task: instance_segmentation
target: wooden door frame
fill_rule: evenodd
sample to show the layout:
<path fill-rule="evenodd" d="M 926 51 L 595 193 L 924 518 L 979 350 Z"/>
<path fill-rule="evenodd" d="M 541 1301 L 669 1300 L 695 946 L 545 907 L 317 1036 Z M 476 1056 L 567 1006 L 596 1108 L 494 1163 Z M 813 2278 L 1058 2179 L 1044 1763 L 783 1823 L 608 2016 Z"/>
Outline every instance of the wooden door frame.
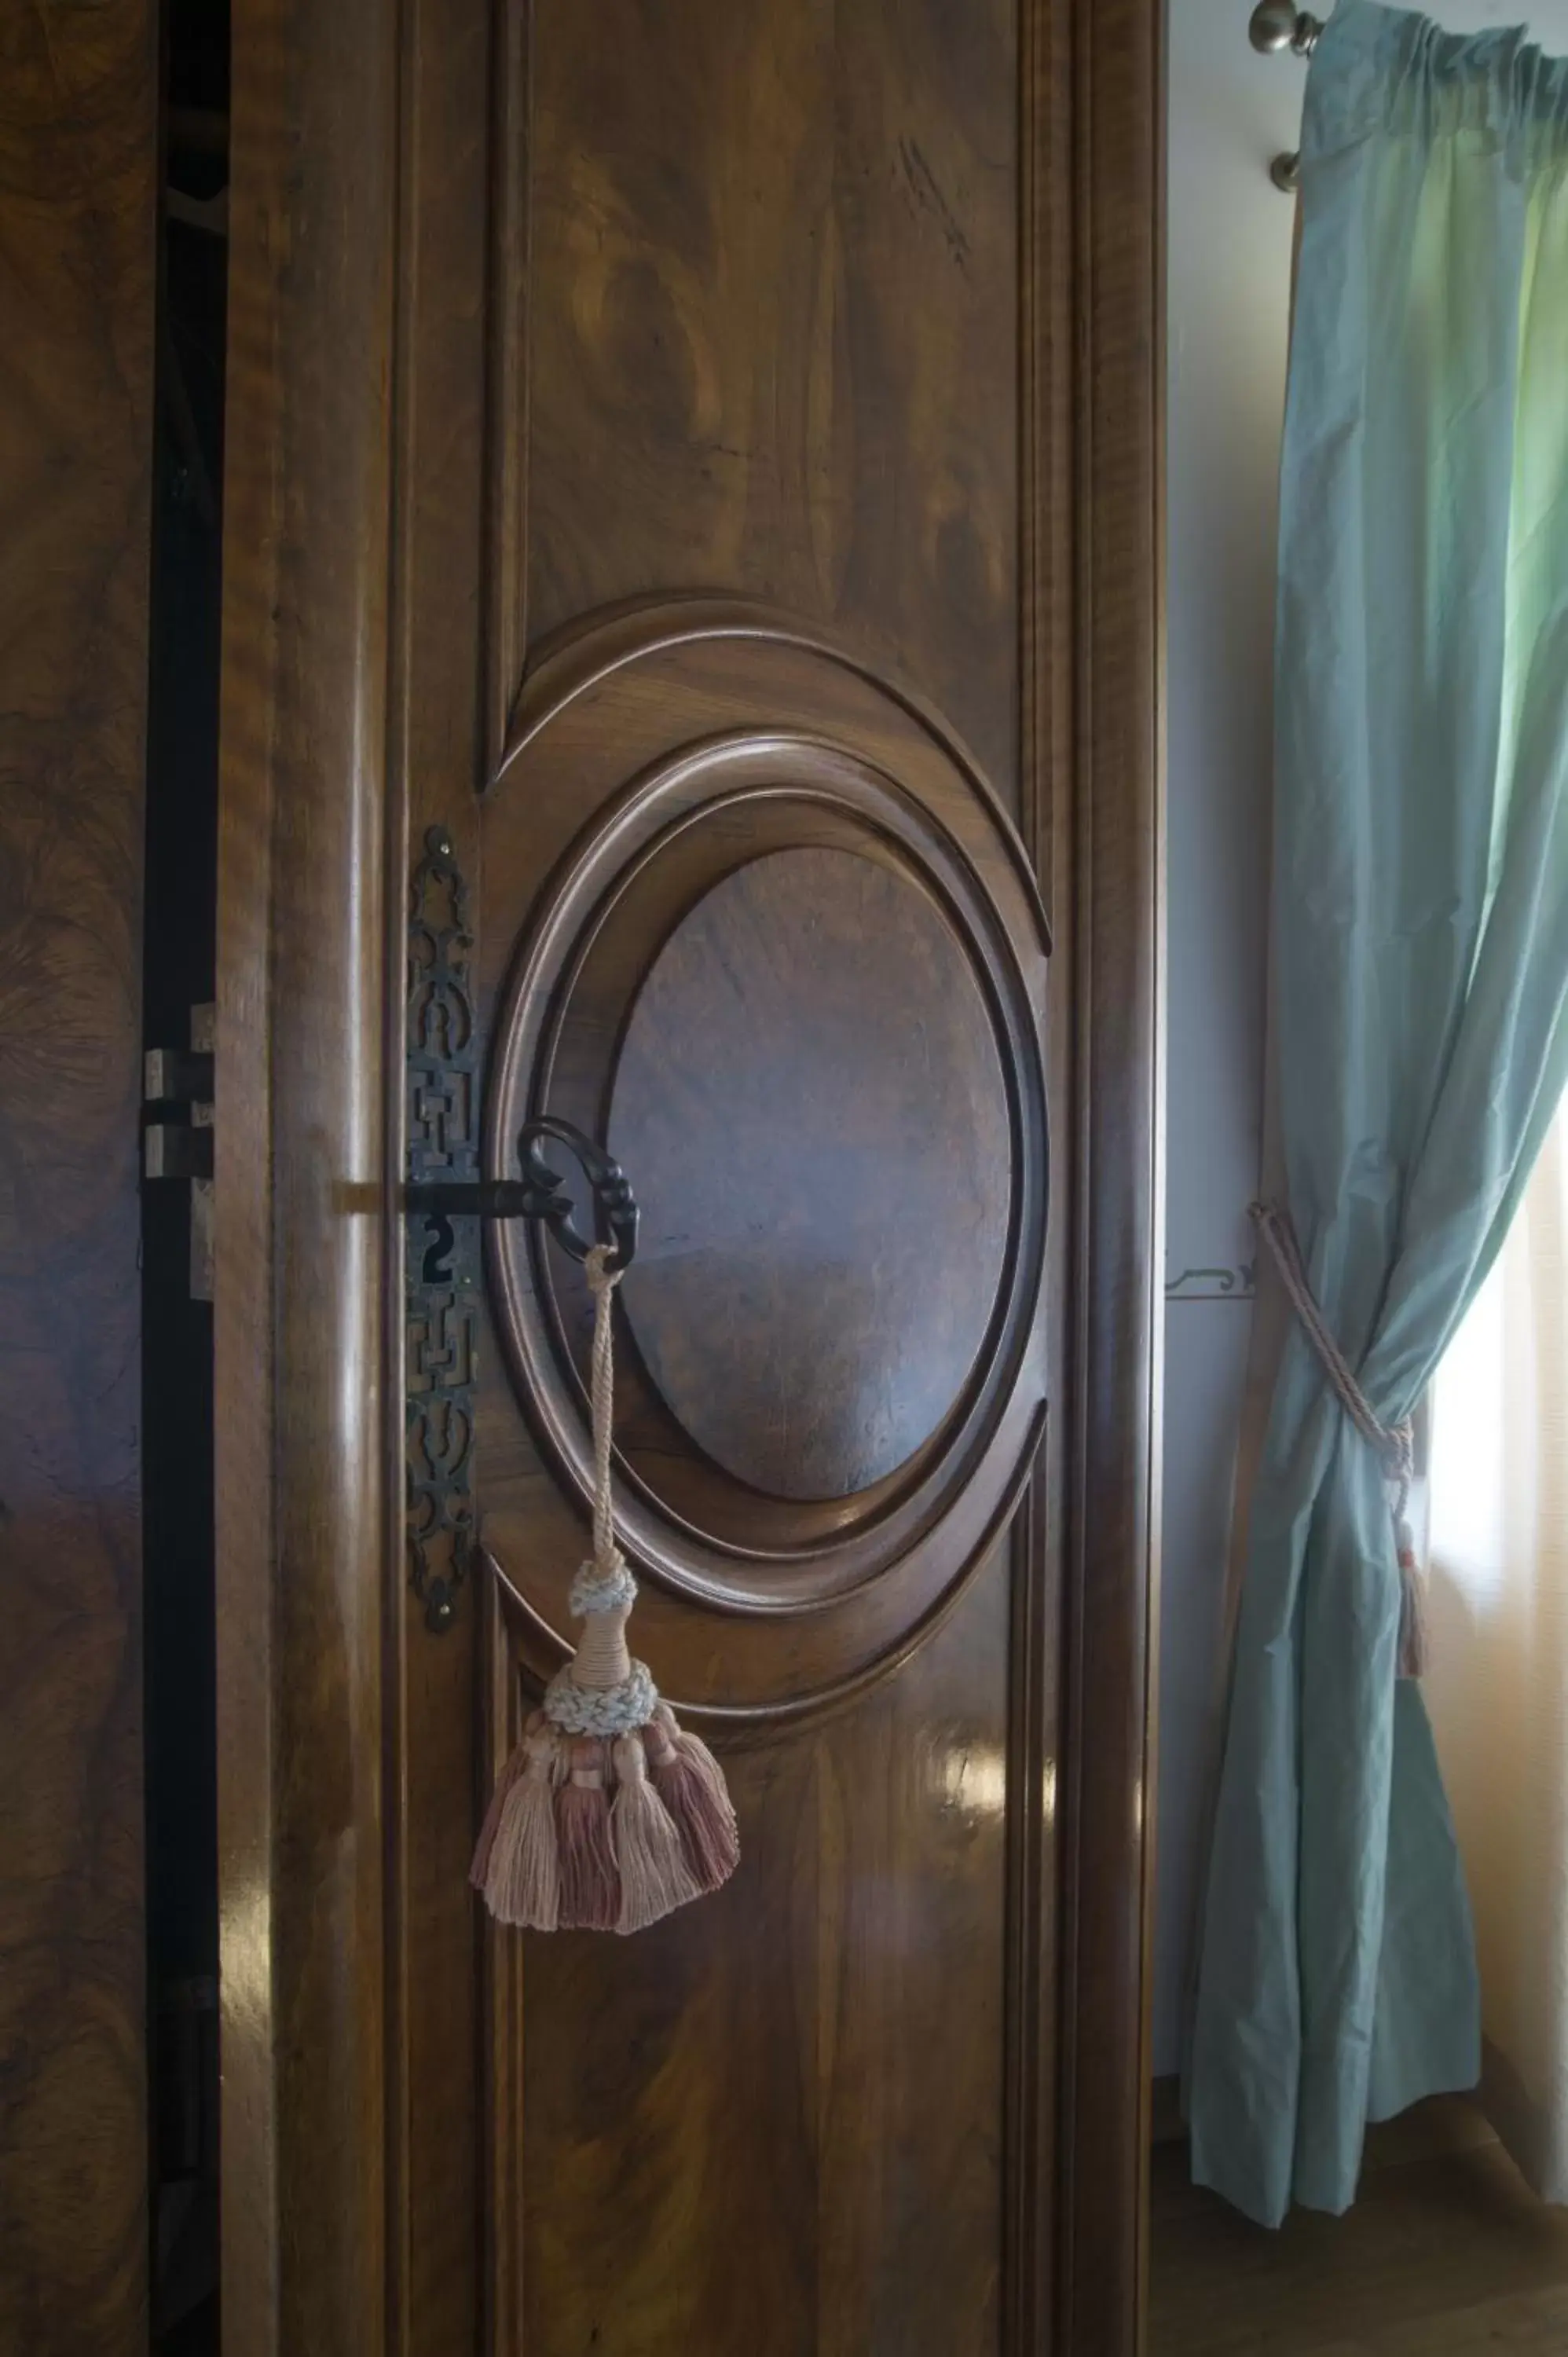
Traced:
<path fill-rule="evenodd" d="M 401 2170 L 412 2126 L 393 2055 L 410 1995 L 395 1932 L 405 1817 L 395 1718 L 404 1597 L 387 1501 L 401 1483 L 396 1180 L 402 985 L 390 949 L 401 935 L 410 717 L 400 700 L 400 565 L 417 521 L 401 486 L 412 443 L 408 313 L 438 148 L 413 100 L 429 17 L 421 0 L 235 0 L 220 894 L 217 1382 L 225 2340 L 232 2357 L 410 2349 Z M 1020 1585 L 1013 1724 L 1016 1760 L 1039 1762 L 1011 1816 L 1014 1988 L 1005 2347 L 1128 2357 L 1140 2346 L 1145 2257 L 1147 2026 L 1162 1237 L 1164 83 L 1162 0 L 1022 0 L 1023 817 L 1057 932 L 1047 1001 L 1058 1145 L 1050 1251 L 1052 1400 L 1043 1469 L 1025 1510 L 1040 1577 Z M 518 603 L 503 562 L 492 576 L 493 640 L 478 735 L 498 736 Z M 517 11 L 458 0 L 499 104 L 520 55 Z M 1061 2006 L 1042 2020 L 1021 2000 L 1054 1970 Z"/>
<path fill-rule="evenodd" d="M 1031 2220 L 1011 2349 L 1128 2357 L 1142 2347 L 1146 2275 L 1149 2035 L 1164 1235 L 1164 876 L 1165 14 L 1163 0 L 1024 0 L 1024 819 L 1056 934 L 1047 990 L 1051 1099 L 1058 1135 L 1049 1254 L 1052 1415 L 1044 1478 L 1035 1502 L 1045 1561 L 1041 1593 L 1058 1592 L 1060 1609 L 1023 1647 L 1021 1711 L 1056 1678 L 1061 1755 L 1053 1792 L 1026 1794 L 1018 1829 L 1041 1862 L 1038 1938 L 1056 1942 L 1061 1994 L 1052 2102 L 1025 2132 L 1039 2141 L 1038 2179 L 1056 2188 L 1050 2249 Z"/>

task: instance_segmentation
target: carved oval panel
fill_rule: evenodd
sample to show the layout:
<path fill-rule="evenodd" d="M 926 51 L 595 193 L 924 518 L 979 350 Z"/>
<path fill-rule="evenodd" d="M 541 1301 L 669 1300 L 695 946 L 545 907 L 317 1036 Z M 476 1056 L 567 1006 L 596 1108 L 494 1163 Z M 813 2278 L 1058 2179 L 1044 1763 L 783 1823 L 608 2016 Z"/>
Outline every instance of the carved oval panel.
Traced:
<path fill-rule="evenodd" d="M 644 1218 L 635 1280 L 624 1292 L 627 1318 L 652 1381 L 683 1429 L 722 1468 L 761 1491 L 793 1500 L 847 1499 L 897 1471 L 935 1433 L 959 1400 L 983 1345 L 1003 1273 L 1012 1177 L 1007 1098 L 992 1024 L 964 948 L 938 903 L 896 869 L 854 852 L 807 847 L 773 853 L 741 866 L 702 898 L 660 950 L 637 997 L 618 1062 L 610 1103 L 609 1146 L 634 1177 Z"/>
<path fill-rule="evenodd" d="M 520 1125 L 550 1112 L 608 1143 L 643 1205 L 643 1242 L 617 1298 L 616 1510 L 619 1539 L 644 1580 L 635 1634 L 682 1706 L 738 1720 L 813 1709 L 883 1674 L 937 1626 L 1012 1512 L 1043 1430 L 1041 1294 L 1047 1166 L 1040 1006 L 1047 939 L 1024 853 L 977 771 L 936 716 L 833 645 L 760 609 L 694 599 L 601 620 L 539 664 L 484 810 L 478 991 L 488 1048 L 484 1163 L 492 1178 L 514 1171 Z M 521 1647 L 541 1675 L 560 1658 L 592 1469 L 585 1394 L 592 1317 L 582 1269 L 527 1222 L 494 1221 L 484 1233 L 489 1312 L 512 1403 L 510 1421 L 485 1377 L 481 1538 L 511 1598 Z"/>

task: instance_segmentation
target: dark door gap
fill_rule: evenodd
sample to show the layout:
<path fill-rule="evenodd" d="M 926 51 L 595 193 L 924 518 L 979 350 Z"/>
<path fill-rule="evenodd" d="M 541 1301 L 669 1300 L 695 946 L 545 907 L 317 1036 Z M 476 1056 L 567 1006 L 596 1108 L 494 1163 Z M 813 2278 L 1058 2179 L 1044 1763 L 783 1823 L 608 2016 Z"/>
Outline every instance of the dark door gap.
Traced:
<path fill-rule="evenodd" d="M 192 1297 L 190 1181 L 150 1179 L 143 1187 L 144 1620 L 153 2351 L 160 2357 L 214 2357 L 220 2346 L 218 2185 L 218 1927 L 211 1303 Z M 165 199 L 160 224 L 143 977 L 145 1049 L 189 1049 L 193 1009 L 211 1004 L 215 984 L 218 720 L 227 243 L 229 7 L 204 0 L 167 0 L 161 32 Z"/>

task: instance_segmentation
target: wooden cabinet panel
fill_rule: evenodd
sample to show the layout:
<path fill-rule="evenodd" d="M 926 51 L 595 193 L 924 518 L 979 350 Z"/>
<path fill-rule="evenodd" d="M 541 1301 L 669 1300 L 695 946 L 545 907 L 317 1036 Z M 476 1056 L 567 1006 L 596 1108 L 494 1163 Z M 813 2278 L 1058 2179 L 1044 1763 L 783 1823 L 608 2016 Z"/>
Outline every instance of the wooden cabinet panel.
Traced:
<path fill-rule="evenodd" d="M 1009 1528 L 1038 1450 L 1046 1370 L 1039 1308 L 1047 1171 L 1040 1006 L 1047 928 L 1017 838 L 937 718 L 804 627 L 745 603 L 684 600 L 591 625 L 532 674 L 480 820 L 474 917 L 488 1170 L 510 1168 L 516 1128 L 535 1102 L 584 1125 L 606 1105 L 613 1142 L 626 1083 L 671 1126 L 663 1156 L 649 1148 L 644 1242 L 621 1289 L 620 1530 L 646 1576 L 633 1632 L 677 1708 L 706 1727 L 733 1770 L 742 1810 L 744 1863 L 725 1892 L 635 1940 L 524 1941 L 515 2026 L 485 2061 L 517 2150 L 524 2346 L 650 2350 L 677 2333 L 720 2349 L 743 2329 L 758 2352 L 1001 2347 L 1005 2100 L 1020 2040 L 1004 2000 L 1049 2001 L 1006 1962 L 1017 1921 L 1008 1848 L 1010 1587 L 1034 1575 Z M 506 1603 L 499 1643 L 533 1683 L 559 1663 L 581 1528 L 563 1501 L 585 1495 L 586 1303 L 579 1274 L 524 1229 L 486 1237 L 490 1321 L 477 1340 L 475 1498 L 485 1559 Z M 682 1033 L 658 1041 L 659 1101 L 636 1044 L 672 955 L 740 893 L 748 920 L 681 991 Z M 992 1241 L 957 1358 L 932 1345 L 950 1237 L 955 1267 L 978 1200 Z M 776 1201 L 736 1191 L 775 1114 L 791 1117 L 807 1193 Z M 866 1461 L 909 1352 L 940 1394 L 886 1463 Z M 752 1057 L 707 1122 L 683 1071 L 718 1075 L 721 1026 L 749 1006 Z M 639 1344 L 669 1274 L 682 1284 L 681 1381 Z M 825 945 L 874 908 L 882 925 L 865 958 L 832 959 Z M 871 1024 L 881 1045 L 875 1070 L 843 1071 L 842 1054 Z M 929 1266 L 917 1297 L 901 1280 L 899 1248 L 912 1242 Z M 506 2272 L 510 2209 L 497 2208 L 491 2264 Z M 846 1323 L 843 1354 L 825 1349 L 821 1315 Z M 802 1351 L 817 1360 L 809 1395 L 789 1375 Z M 781 1458 L 778 1437 L 792 1405 L 802 1438 Z M 978 1127 L 988 1167 L 962 1174 Z M 886 1293 L 903 1306 L 891 1325 L 870 1307 Z M 443 1097 L 439 1148 L 458 1152 Z M 907 1085 L 897 1040 L 918 1042 Z M 721 1417 L 729 1447 L 703 1446 Z"/>
<path fill-rule="evenodd" d="M 1131 2352 L 1136 2345 L 1158 1041 L 1157 12 L 1144 0 L 352 1 L 329 27 L 283 0 L 238 0 L 225 711 L 225 1082 L 240 1110 L 219 1147 L 229 2004 L 225 2332 L 239 2356 L 318 2348 L 632 2357 L 679 2346 L 764 2357 Z M 746 1860 L 736 1883 L 636 1940 L 499 1935 L 463 1878 L 477 1809 L 523 1697 L 562 1657 L 564 1589 L 581 1547 L 583 1297 L 572 1272 L 536 1240 L 494 1237 L 450 1331 L 473 1341 L 481 1557 L 438 1633 L 412 1591 L 400 1524 L 407 1372 L 398 1275 L 407 880 L 428 828 L 447 831 L 469 886 L 479 1114 L 469 1138 L 499 1173 L 524 1114 L 546 1108 L 616 1136 L 617 1105 L 668 1205 L 691 1197 L 728 1360 L 703 1352 L 702 1286 L 670 1261 L 624 1303 L 619 1502 L 646 1578 L 633 1632 L 726 1759 Z M 825 1365 L 799 1472 L 780 1434 L 815 1329 L 725 1262 L 725 1122 L 774 1117 L 745 1089 L 703 1103 L 703 993 L 750 937 L 780 1037 L 758 1046 L 812 1103 L 854 1009 L 843 1002 L 944 987 L 945 1078 L 923 1145 L 918 1095 L 861 1076 L 837 1181 L 865 1215 L 879 1140 L 896 1221 L 899 1161 L 930 1154 L 908 1208 L 919 1251 L 942 1253 L 937 1199 L 949 1170 L 981 1301 L 910 1312 L 892 1259 L 858 1330 L 869 1355 Z M 807 973 L 807 874 L 843 925 L 912 891 L 937 929 Z M 832 1275 L 831 1222 L 779 1206 L 805 1286 Z M 1007 1166 L 995 1198 L 970 1184 L 944 1121 Z M 725 950 L 725 891 L 763 894 Z M 874 1402 L 875 1368 L 939 1336 Z M 736 990 L 725 1052 L 743 1054 L 746 989 Z M 1051 1222 L 1045 1230 L 1045 1092 L 1051 1103 Z"/>
<path fill-rule="evenodd" d="M 918 1658 L 850 1711 L 811 1733 L 724 1751 L 746 1846 L 740 1875 L 719 1902 L 687 1909 L 641 1943 L 569 1936 L 531 1944 L 523 1965 L 524 2136 L 533 2140 L 523 2197 L 524 2347 L 824 2352 L 995 2351 L 1001 2342 L 1005 1857 L 1003 1755 L 987 1738 L 1008 1663 L 1008 1566 L 1001 1550 Z M 602 2222 L 589 2257 L 586 2219 Z"/>
<path fill-rule="evenodd" d="M 5 36 L 0 113 L 0 2346 L 49 2357 L 128 2357 L 145 2346 L 147 2251 L 138 1422 L 140 1396 L 137 1168 L 141 1020 L 140 930 L 152 436 L 156 135 L 154 16 L 135 0 L 84 11 L 14 13 Z"/>
<path fill-rule="evenodd" d="M 1018 22 L 1014 0 L 859 0 L 851 7 L 760 0 L 740 12 L 718 0 L 689 0 L 671 16 L 621 0 L 597 11 L 592 40 L 571 8 L 548 3 L 533 10 L 527 340 L 528 565 L 531 640 L 620 597 L 702 589 L 746 592 L 809 617 L 836 619 L 854 650 L 918 683 L 975 750 L 998 791 L 1014 798 L 1018 754 Z"/>

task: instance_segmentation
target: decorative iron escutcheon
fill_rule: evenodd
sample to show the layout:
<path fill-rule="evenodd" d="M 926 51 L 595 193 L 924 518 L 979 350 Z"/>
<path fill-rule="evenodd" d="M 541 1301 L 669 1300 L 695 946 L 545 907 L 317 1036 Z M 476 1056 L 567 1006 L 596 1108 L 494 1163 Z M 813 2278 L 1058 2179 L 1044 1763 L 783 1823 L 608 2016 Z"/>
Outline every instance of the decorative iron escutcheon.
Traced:
<path fill-rule="evenodd" d="M 471 1481 L 476 1376 L 478 1223 L 432 1209 L 405 1220 L 406 1503 L 410 1580 L 432 1631 L 445 1631 L 455 1618 L 457 1592 L 470 1570 L 476 1532 Z M 446 828 L 432 825 L 412 879 L 409 922 L 406 1071 L 407 1178 L 411 1189 L 440 1183 L 476 1184 L 479 1171 L 479 1114 L 475 1013 L 468 980 L 472 942 L 466 885 Z"/>
<path fill-rule="evenodd" d="M 521 1178 L 481 1180 L 478 1054 L 468 969 L 472 945 L 467 890 L 446 827 L 427 829 L 424 855 L 413 873 L 409 917 L 406 1072 L 405 1295 L 406 1373 L 405 1433 L 407 1534 L 411 1584 L 432 1631 L 448 1629 L 472 1561 L 477 1530 L 471 1484 L 474 1450 L 478 1222 L 485 1218 L 542 1220 L 574 1260 L 584 1261 L 591 1244 L 575 1222 L 573 1193 L 546 1158 L 555 1146 L 565 1146 L 587 1180 L 596 1239 L 613 1252 L 612 1266 L 623 1273 L 636 1254 L 639 1207 L 619 1164 L 573 1124 L 547 1114 L 528 1122 L 516 1139 Z"/>

